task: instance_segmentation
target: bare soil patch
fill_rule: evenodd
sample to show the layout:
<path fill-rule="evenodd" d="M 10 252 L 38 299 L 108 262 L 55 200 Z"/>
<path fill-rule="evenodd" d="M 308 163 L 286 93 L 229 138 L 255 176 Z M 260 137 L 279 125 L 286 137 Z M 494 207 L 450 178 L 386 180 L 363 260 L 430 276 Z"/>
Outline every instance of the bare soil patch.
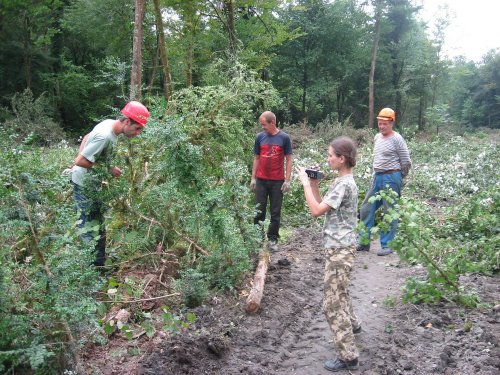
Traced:
<path fill-rule="evenodd" d="M 197 317 L 196 326 L 181 335 L 171 336 L 158 332 L 151 340 L 143 336 L 134 342 L 119 338 L 110 341 L 107 347 L 97 348 L 88 355 L 88 373 L 157 375 L 164 374 L 247 374 L 251 375 L 276 374 L 295 374 L 306 375 L 331 373 L 323 368 L 323 361 L 335 357 L 331 340 L 332 336 L 321 309 L 323 294 L 323 260 L 319 232 L 301 228 L 282 248 L 280 253 L 272 255 L 260 312 L 254 315 L 244 313 L 245 296 L 214 298 L 204 305 L 193 310 Z M 362 252 L 357 254 L 357 265 L 353 273 L 351 293 L 355 310 L 363 322 L 361 333 L 355 336 L 360 350 L 360 369 L 351 373 L 371 375 L 378 374 L 427 374 L 500 375 L 499 277 L 471 276 L 460 280 L 463 284 L 476 290 L 485 304 L 483 308 L 473 310 L 446 303 L 437 306 L 400 304 L 400 289 L 408 275 L 423 275 L 423 268 L 401 265 L 397 254 L 377 258 L 375 242 L 370 253 Z"/>

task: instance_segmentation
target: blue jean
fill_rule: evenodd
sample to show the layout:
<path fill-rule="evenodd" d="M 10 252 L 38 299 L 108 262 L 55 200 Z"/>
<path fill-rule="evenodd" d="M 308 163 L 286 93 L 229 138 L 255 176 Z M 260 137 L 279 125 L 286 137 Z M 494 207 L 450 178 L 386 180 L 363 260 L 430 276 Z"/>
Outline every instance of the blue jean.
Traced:
<path fill-rule="evenodd" d="M 370 233 L 372 228 L 375 224 L 375 215 L 377 211 L 382 205 L 386 214 L 389 209 L 394 207 L 394 204 L 389 203 L 385 199 L 376 201 L 373 203 L 368 202 L 369 198 L 377 194 L 378 192 L 388 188 L 392 189 L 397 194 L 398 198 L 401 196 L 402 182 L 402 173 L 398 171 L 386 174 L 378 172 L 374 173 L 373 183 L 362 204 L 360 211 L 360 218 L 364 223 L 366 227 L 367 233 L 361 233 L 358 239 L 365 236 Z M 389 247 L 390 241 L 394 239 L 397 229 L 398 219 L 391 222 L 390 231 L 382 231 L 380 238 L 381 247 L 384 248 Z"/>
<path fill-rule="evenodd" d="M 258 211 L 254 219 L 254 224 L 261 224 L 266 219 L 266 210 L 268 198 L 269 198 L 270 208 L 270 224 L 267 232 L 267 236 L 269 240 L 277 241 L 279 238 L 279 232 L 281 213 L 283 198 L 283 193 L 281 190 L 284 180 L 266 180 L 257 178 L 256 181 L 255 196 Z"/>
<path fill-rule="evenodd" d="M 82 192 L 82 187 L 72 182 L 73 188 L 73 195 L 77 211 L 79 215 L 79 221 L 77 225 L 78 227 L 83 229 L 86 225 L 90 226 L 91 222 L 95 222 L 99 227 L 98 233 L 89 228 L 80 235 L 80 239 L 86 244 L 91 243 L 98 234 L 99 236 L 97 241 L 94 250 L 96 257 L 93 265 L 100 266 L 104 266 L 106 255 L 105 256 L 106 236 L 104 222 L 104 218 L 101 205 L 98 201 L 90 199 Z"/>

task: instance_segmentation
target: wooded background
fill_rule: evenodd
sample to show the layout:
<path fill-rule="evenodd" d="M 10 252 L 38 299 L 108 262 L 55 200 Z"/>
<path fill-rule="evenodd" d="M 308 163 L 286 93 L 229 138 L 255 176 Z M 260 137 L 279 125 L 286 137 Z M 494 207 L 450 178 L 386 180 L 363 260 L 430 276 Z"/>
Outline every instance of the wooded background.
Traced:
<path fill-rule="evenodd" d="M 469 126 L 500 127 L 499 83 L 500 55 L 492 49 L 479 64 L 461 57 L 451 60 L 443 58 L 444 32 L 449 22 L 447 13 L 437 14 L 433 25 L 427 25 L 418 19 L 419 7 L 409 0 L 298 0 L 227 0 L 223 1 L 175 0 L 43 0 L 35 2 L 23 0 L 2 0 L 0 10 L 0 122 L 12 116 L 12 97 L 29 89 L 35 98 L 42 96 L 47 100 L 46 114 L 65 130 L 80 135 L 110 113 L 110 108 L 121 107 L 127 99 L 160 95 L 167 100 L 182 88 L 215 84 L 220 77 L 218 69 L 227 70 L 236 61 L 247 66 L 276 88 L 282 100 L 274 109 L 281 124 L 303 122 L 314 125 L 325 119 L 342 122 L 348 120 L 355 127 L 375 126 L 374 113 L 388 105 L 396 110 L 400 129 L 410 125 L 423 129 L 453 122 Z"/>

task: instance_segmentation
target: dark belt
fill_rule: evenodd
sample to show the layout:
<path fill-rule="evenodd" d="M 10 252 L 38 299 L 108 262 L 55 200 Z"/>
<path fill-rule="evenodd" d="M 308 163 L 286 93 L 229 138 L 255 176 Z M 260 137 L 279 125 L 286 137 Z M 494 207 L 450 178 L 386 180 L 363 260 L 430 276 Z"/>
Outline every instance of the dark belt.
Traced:
<path fill-rule="evenodd" d="M 384 174 L 389 174 L 397 172 L 401 172 L 401 170 L 392 169 L 394 170 L 389 170 L 381 172 L 379 172 L 377 173 Z"/>

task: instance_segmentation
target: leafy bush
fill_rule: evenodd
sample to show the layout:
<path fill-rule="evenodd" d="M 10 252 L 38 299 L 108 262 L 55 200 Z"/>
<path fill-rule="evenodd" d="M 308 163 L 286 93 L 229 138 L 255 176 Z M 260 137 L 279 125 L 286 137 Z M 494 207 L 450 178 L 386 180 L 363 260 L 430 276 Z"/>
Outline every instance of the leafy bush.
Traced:
<path fill-rule="evenodd" d="M 479 299 L 459 285 L 460 276 L 470 273 L 492 274 L 500 269 L 498 246 L 500 239 L 497 214 L 499 203 L 500 190 L 496 187 L 480 195 L 469 198 L 459 206 L 448 209 L 442 217 L 435 217 L 426 205 L 411 198 L 401 198 L 396 210 L 390 210 L 387 215 L 383 215 L 382 229 L 394 218 L 399 218 L 398 234 L 391 244 L 403 260 L 413 264 L 423 264 L 427 271 L 425 280 L 410 278 L 406 283 L 404 300 L 412 302 L 437 302 L 445 298 L 468 304 L 476 305 Z"/>
<path fill-rule="evenodd" d="M 205 275 L 197 271 L 192 269 L 188 269 L 182 273 L 182 278 L 178 282 L 178 289 L 182 294 L 183 299 L 184 303 L 187 307 L 196 307 L 202 304 L 208 293 L 205 279 Z"/>
<path fill-rule="evenodd" d="M 498 147 L 491 143 L 471 137 L 452 136 L 449 140 L 439 137 L 423 142 L 410 142 L 409 146 L 414 163 L 410 175 L 409 187 L 412 192 L 424 198 L 432 198 L 451 201 L 458 200 L 489 188 L 494 181 L 499 181 L 499 174 L 496 162 L 500 158 Z"/>
<path fill-rule="evenodd" d="M 51 119 L 49 109 L 51 107 L 47 99 L 42 95 L 35 99 L 31 91 L 27 89 L 22 93 L 16 93 L 12 99 L 12 104 L 13 118 L 7 120 L 4 125 L 5 129 L 2 132 L 9 135 L 17 141 L 27 145 L 33 144 L 40 145 L 45 145 L 54 144 L 60 141 L 65 137 L 60 126 Z"/>
<path fill-rule="evenodd" d="M 0 337 L 0 369 L 4 372 L 25 367 L 39 373 L 49 373 L 58 368 L 75 365 L 75 354 L 82 342 L 76 339 L 87 335 L 97 327 L 95 313 L 97 304 L 93 296 L 101 284 L 91 265 L 90 249 L 80 244 L 74 225 L 76 217 L 73 207 L 70 187 L 66 178 L 61 177 L 60 173 L 74 154 L 74 150 L 63 143 L 51 149 L 36 148 L 19 145 L 13 148 L 9 138 L 3 137 L 0 145 L 2 149 L 0 161 L 4 167 L 0 175 L 0 252 L 0 261 L 2 272 L 0 279 L 1 304 L 0 309 L 0 327 L 4 328 Z"/>
<path fill-rule="evenodd" d="M 261 112 L 278 102 L 275 92 L 270 85 L 256 79 L 254 74 L 236 66 L 228 75 L 224 85 L 191 88 L 177 92 L 172 98 L 166 111 L 159 100 L 151 99 L 152 119 L 140 137 L 118 149 L 117 165 L 128 165 L 124 178 L 130 183 L 121 198 L 115 201 L 110 226 L 111 248 L 120 248 L 120 257 L 127 257 L 134 253 L 151 250 L 160 243 L 168 253 L 183 257 L 180 261 L 182 267 L 195 269 L 203 274 L 209 286 L 224 289 L 232 289 L 251 267 L 251 256 L 258 247 L 258 233 L 253 224 L 253 195 L 248 187 L 254 137 L 254 125 Z M 110 190 L 119 182 L 109 181 Z"/>

